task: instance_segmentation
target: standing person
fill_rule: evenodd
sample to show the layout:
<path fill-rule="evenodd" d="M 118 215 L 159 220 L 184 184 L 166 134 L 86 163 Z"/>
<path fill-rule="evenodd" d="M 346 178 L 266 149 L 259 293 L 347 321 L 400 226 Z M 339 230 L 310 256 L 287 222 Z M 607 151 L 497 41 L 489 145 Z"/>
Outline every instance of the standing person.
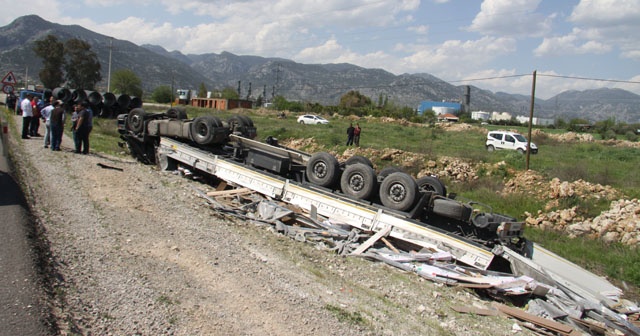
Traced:
<path fill-rule="evenodd" d="M 65 116 L 65 112 L 62 101 L 58 100 L 53 103 L 54 107 L 50 114 L 50 121 L 51 143 L 51 151 L 60 151 L 60 147 L 63 133 L 64 129 Z"/>
<path fill-rule="evenodd" d="M 16 101 L 17 99 L 14 93 L 12 91 L 6 98 L 6 104 L 9 109 L 14 111 L 15 112 L 16 105 Z"/>
<path fill-rule="evenodd" d="M 93 128 L 93 117 L 94 115 L 89 103 L 87 101 L 86 107 L 88 114 L 88 127 L 87 136 L 86 151 L 88 154 L 89 150 L 89 137 Z"/>
<path fill-rule="evenodd" d="M 30 139 L 29 132 L 31 121 L 33 114 L 31 102 L 33 95 L 28 93 L 25 98 L 21 101 L 20 106 L 22 113 L 23 120 L 22 135 L 22 139 Z"/>
<path fill-rule="evenodd" d="M 350 146 L 353 145 L 354 136 L 354 132 L 355 130 L 351 122 L 350 125 L 347 129 L 347 133 L 348 137 L 347 141 L 346 146 Z"/>
<path fill-rule="evenodd" d="M 33 114 L 30 125 L 29 135 L 33 137 L 40 136 L 39 131 L 41 113 L 40 112 L 43 107 L 42 103 L 38 97 L 34 96 L 31 102 L 32 108 L 32 114 Z"/>
<path fill-rule="evenodd" d="M 50 103 L 48 105 L 43 108 L 40 112 L 42 121 L 44 122 L 45 126 L 44 144 L 44 148 L 48 148 L 51 142 L 50 139 L 51 139 L 50 122 L 50 117 L 51 113 L 55 106 Z M 51 97 L 49 101 L 53 102 L 53 97 Z"/>
<path fill-rule="evenodd" d="M 78 116 L 79 108 L 80 110 L 79 104 L 75 104 L 74 106 L 73 104 L 73 111 L 71 115 L 71 124 L 72 138 L 74 145 L 75 146 L 77 139 L 77 131 L 76 133 Z"/>
<path fill-rule="evenodd" d="M 359 147 L 359 143 L 360 137 L 361 129 L 359 125 L 359 123 L 357 123 L 355 128 L 354 131 L 354 144 Z"/>
<path fill-rule="evenodd" d="M 90 117 L 89 112 L 87 108 L 89 104 L 83 101 L 77 105 L 78 107 L 78 118 L 76 122 L 76 130 L 75 153 L 89 154 L 89 133 Z"/>

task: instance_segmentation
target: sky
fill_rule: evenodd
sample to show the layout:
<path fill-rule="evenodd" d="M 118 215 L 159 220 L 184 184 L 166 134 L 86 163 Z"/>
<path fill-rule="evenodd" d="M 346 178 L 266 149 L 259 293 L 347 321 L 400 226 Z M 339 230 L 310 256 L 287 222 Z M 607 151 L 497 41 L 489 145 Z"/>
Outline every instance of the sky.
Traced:
<path fill-rule="evenodd" d="M 584 90 L 604 87 L 625 89 L 640 95 L 640 0 L 285 0 L 31 0 L 27 9 L 12 0 L 0 0 L 0 6 L 5 14 L 0 17 L 0 25 L 5 26 L 22 15 L 35 14 L 54 23 L 80 25 L 98 33 L 139 44 L 152 44 L 187 54 L 219 53 L 226 51 L 234 54 L 284 58 L 307 64 L 349 63 L 368 68 L 379 68 L 395 74 L 428 73 L 455 85 L 470 84 L 487 90 L 528 95 L 532 93 L 533 71 L 537 73 L 535 91 L 536 97 L 546 99 L 566 90 Z"/>

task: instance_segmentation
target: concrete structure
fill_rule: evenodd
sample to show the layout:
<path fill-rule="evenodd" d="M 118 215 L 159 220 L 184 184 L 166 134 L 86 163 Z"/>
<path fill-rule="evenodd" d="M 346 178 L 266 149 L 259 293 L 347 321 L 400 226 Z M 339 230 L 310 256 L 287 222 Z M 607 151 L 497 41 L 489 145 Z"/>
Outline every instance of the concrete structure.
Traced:
<path fill-rule="evenodd" d="M 191 106 L 221 110 L 229 110 L 237 108 L 244 108 L 251 109 L 253 104 L 250 100 L 235 99 L 213 98 L 192 98 L 191 101 Z"/>

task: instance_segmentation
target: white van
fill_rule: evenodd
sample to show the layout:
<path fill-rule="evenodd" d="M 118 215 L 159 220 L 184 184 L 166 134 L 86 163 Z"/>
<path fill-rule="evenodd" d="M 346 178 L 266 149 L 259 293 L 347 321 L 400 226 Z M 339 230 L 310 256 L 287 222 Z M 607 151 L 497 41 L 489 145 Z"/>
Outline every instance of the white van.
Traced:
<path fill-rule="evenodd" d="M 490 151 L 505 149 L 515 150 L 521 153 L 525 153 L 527 149 L 527 139 L 522 135 L 518 133 L 506 131 L 492 131 L 487 134 L 487 139 L 485 145 L 487 150 Z M 537 146 L 532 142 L 530 144 L 530 149 L 532 154 L 537 154 L 538 150 Z"/>

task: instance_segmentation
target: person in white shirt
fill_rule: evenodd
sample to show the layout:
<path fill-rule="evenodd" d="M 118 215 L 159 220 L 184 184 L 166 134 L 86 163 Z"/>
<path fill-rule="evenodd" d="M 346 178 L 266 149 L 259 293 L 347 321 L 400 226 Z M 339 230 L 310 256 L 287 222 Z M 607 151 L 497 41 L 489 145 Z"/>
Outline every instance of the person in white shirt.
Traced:
<path fill-rule="evenodd" d="M 28 93 L 25 98 L 21 101 L 20 106 L 22 112 L 23 120 L 22 135 L 22 139 L 30 139 L 29 134 L 28 136 L 31 121 L 33 114 L 31 102 L 33 95 Z"/>
<path fill-rule="evenodd" d="M 50 99 L 50 103 L 40 111 L 41 115 L 41 118 L 45 125 L 44 146 L 44 148 L 48 148 L 51 143 L 50 139 L 51 139 L 50 119 L 51 113 L 51 112 L 54 108 L 53 103 L 54 101 L 53 96 Z"/>

